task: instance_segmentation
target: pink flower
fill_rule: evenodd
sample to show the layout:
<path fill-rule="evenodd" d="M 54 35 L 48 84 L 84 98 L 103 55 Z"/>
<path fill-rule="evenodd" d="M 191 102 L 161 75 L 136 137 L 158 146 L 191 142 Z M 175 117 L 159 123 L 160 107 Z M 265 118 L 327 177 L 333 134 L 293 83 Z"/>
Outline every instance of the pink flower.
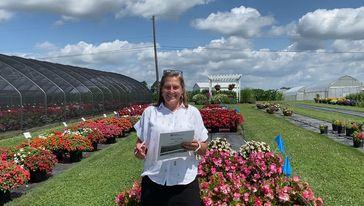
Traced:
<path fill-rule="evenodd" d="M 243 196 L 243 200 L 246 202 L 250 201 L 249 200 L 249 195 L 250 197 L 249 193 L 244 193 Z"/>
<path fill-rule="evenodd" d="M 239 200 L 241 196 L 240 193 L 235 192 L 233 195 L 234 199 Z"/>
<path fill-rule="evenodd" d="M 305 190 L 304 192 L 303 190 L 302 196 L 306 199 L 310 200 L 313 199 L 314 195 L 313 197 L 313 194 L 311 190 Z"/>
<path fill-rule="evenodd" d="M 278 197 L 281 202 L 285 202 L 289 201 L 289 195 L 283 191 L 281 190 L 278 195 Z"/>

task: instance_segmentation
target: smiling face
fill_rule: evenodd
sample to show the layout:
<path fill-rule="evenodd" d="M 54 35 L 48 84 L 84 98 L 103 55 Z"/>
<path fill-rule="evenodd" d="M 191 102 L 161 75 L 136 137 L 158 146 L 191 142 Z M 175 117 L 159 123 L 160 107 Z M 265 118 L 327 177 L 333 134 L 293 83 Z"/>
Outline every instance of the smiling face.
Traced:
<path fill-rule="evenodd" d="M 178 77 L 176 76 L 168 76 L 170 77 L 166 77 L 164 84 L 162 86 L 162 96 L 164 100 L 165 106 L 173 108 L 177 107 L 180 104 L 182 95 L 183 93 L 183 89 L 180 81 Z"/>

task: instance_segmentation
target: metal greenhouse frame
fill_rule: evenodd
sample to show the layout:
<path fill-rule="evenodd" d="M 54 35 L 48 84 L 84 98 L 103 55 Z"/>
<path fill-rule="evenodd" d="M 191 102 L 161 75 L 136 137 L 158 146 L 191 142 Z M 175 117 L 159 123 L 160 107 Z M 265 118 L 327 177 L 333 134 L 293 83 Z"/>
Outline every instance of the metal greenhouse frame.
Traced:
<path fill-rule="evenodd" d="M 129 77 L 120 74 L 95 70 L 84 68 L 23 58 L 14 56 L 0 55 L 0 132 L 17 129 L 22 129 L 62 120 L 78 117 L 85 115 L 102 113 L 102 112 L 115 110 L 128 105 L 138 103 L 147 103 L 151 102 L 151 93 L 147 87 L 141 83 Z"/>

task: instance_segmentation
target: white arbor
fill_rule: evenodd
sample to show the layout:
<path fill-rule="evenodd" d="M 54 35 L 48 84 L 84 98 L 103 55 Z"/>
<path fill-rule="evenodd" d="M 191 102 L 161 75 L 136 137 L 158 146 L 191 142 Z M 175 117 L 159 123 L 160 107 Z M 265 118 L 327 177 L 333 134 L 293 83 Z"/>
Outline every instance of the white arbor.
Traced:
<path fill-rule="evenodd" d="M 215 83 L 227 83 L 234 84 L 236 88 L 231 91 L 235 91 L 237 95 L 236 94 L 238 102 L 240 102 L 240 82 L 242 75 L 240 74 L 219 74 L 217 75 L 210 75 L 208 76 L 209 82 L 209 92 L 211 97 L 212 95 L 212 84 Z"/>

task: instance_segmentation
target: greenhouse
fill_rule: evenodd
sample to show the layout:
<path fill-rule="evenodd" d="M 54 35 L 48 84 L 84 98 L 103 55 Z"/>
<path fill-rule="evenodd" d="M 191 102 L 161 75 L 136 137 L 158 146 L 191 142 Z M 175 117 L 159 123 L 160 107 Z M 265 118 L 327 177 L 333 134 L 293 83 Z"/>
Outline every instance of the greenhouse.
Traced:
<path fill-rule="evenodd" d="M 103 112 L 114 110 L 124 106 L 136 103 L 145 103 L 151 101 L 151 93 L 145 85 L 129 77 L 120 74 L 89 69 L 78 67 L 23 58 L 12 56 L 0 55 L 0 131 L 28 128 L 52 122 L 78 117 L 84 115 L 99 114 Z"/>
<path fill-rule="evenodd" d="M 295 101 L 308 100 L 312 100 L 316 97 L 326 98 L 330 97 L 331 98 L 337 98 L 344 97 L 349 94 L 355 94 L 363 91 L 364 87 L 363 83 L 357 79 L 347 75 L 345 75 L 330 83 L 326 84 L 315 85 L 307 86 L 302 86 L 294 87 L 288 90 L 284 91 L 284 97 L 286 101 Z"/>

